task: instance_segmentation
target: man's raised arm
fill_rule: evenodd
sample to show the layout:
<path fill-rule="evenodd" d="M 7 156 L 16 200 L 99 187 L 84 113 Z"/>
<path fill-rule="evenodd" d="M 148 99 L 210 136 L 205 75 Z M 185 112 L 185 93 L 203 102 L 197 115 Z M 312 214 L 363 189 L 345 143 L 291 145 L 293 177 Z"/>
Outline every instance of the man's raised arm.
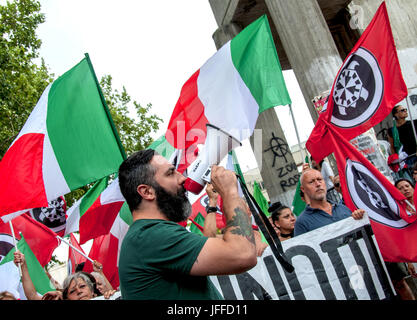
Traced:
<path fill-rule="evenodd" d="M 222 167 L 217 166 L 213 166 L 211 174 L 211 182 L 214 188 L 223 199 L 223 207 L 226 220 L 226 228 L 223 238 L 209 238 L 206 242 L 196 260 L 190 272 L 191 275 L 211 275 L 234 274 L 241 273 L 252 268 L 256 265 L 257 261 L 254 236 L 250 218 L 250 212 L 248 207 L 244 200 L 239 197 L 237 186 L 237 179 L 235 173 Z"/>

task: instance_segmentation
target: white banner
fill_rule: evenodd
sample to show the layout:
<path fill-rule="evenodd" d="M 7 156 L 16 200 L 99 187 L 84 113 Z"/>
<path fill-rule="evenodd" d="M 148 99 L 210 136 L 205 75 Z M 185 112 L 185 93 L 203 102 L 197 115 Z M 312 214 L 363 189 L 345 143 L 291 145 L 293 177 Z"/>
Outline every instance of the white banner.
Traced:
<path fill-rule="evenodd" d="M 395 293 L 384 263 L 381 256 L 366 214 L 363 219 L 359 220 L 348 218 L 282 242 L 283 249 L 286 256 L 295 269 L 292 273 L 286 272 L 274 256 L 270 247 L 266 249 L 255 267 L 247 272 L 238 275 L 224 276 L 210 276 L 211 280 L 227 300 L 277 299 L 282 300 L 380 300 L 393 298 Z"/>

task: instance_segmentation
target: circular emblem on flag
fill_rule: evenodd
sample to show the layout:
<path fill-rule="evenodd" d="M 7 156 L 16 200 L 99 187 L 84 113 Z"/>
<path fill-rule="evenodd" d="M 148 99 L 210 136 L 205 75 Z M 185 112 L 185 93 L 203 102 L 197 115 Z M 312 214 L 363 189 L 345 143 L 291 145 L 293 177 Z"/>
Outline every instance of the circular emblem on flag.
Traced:
<path fill-rule="evenodd" d="M 65 212 L 66 214 L 66 205 L 65 201 L 63 197 L 56 198 L 58 199 L 50 201 L 48 207 L 39 208 L 35 208 L 30 211 L 32 218 L 46 226 L 56 233 L 57 233 L 65 229 L 66 221 Z"/>
<path fill-rule="evenodd" d="M 0 263 L 2 260 L 9 252 L 14 246 L 13 238 L 11 235 L 2 233 L 1 235 L 0 233 Z"/>
<path fill-rule="evenodd" d="M 400 217 L 400 210 L 395 200 L 385 188 L 381 185 L 373 174 L 362 164 L 358 162 L 347 160 L 346 171 L 346 182 L 349 194 L 355 206 L 358 208 L 364 209 L 368 214 L 369 218 L 382 224 L 395 228 L 401 228 L 405 227 L 409 224 Z"/>
<path fill-rule="evenodd" d="M 384 87 L 383 76 L 376 59 L 371 52 L 361 47 L 347 59 L 341 69 L 334 86 L 333 97 L 334 104 L 331 122 L 337 126 L 344 128 L 350 128 L 355 127 L 369 120 L 375 113 L 379 107 L 384 93 Z"/>
<path fill-rule="evenodd" d="M 209 202 L 209 198 L 208 195 L 203 195 L 205 196 L 202 196 L 200 200 L 200 203 L 205 209 L 207 205 L 208 207 Z M 222 214 L 218 209 L 217 214 Z"/>
<path fill-rule="evenodd" d="M 206 196 L 201 197 L 200 202 L 200 204 L 204 207 L 206 207 L 208 204 L 209 200 L 208 195 L 204 195 Z"/>

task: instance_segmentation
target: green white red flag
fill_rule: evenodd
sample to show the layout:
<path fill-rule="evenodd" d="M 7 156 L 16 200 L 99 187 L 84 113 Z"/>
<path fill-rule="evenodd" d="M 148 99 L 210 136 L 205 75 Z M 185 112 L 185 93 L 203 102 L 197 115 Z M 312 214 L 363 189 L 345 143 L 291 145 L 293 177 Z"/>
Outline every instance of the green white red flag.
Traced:
<path fill-rule="evenodd" d="M 81 247 L 73 233 L 71 233 L 69 237 L 69 242 L 73 247 L 77 249 L 77 250 L 75 250 L 70 246 L 69 245 L 68 260 L 68 274 L 76 273 L 75 272 L 78 264 L 85 263 L 87 259 L 83 249 Z M 77 251 L 78 250 L 84 254 L 84 256 Z"/>
<path fill-rule="evenodd" d="M 20 233 L 24 236 L 26 241 L 33 251 L 37 259 L 42 266 L 46 266 L 50 260 L 54 251 L 59 246 L 59 241 L 56 237 L 56 234 L 46 226 L 36 221 L 26 214 L 23 214 L 13 219 L 12 223 L 16 240 L 21 239 Z M 10 223 L 5 223 L 0 220 L 0 258 L 6 256 L 10 250 L 14 247 L 13 233 L 10 227 Z"/>
<path fill-rule="evenodd" d="M 23 237 L 18 241 L 17 246 L 18 250 L 24 254 L 30 277 L 38 294 L 42 295 L 49 291 L 54 291 L 56 290 L 50 281 L 44 270 L 24 238 Z M 17 299 L 26 300 L 21 282 L 18 268 L 13 262 L 16 249 L 13 247 L 0 263 L 0 291 L 10 291 Z"/>
<path fill-rule="evenodd" d="M 108 177 L 105 177 L 97 182 L 84 196 L 71 207 L 68 213 L 66 235 L 79 230 L 80 236 L 79 244 L 83 244 L 88 240 L 93 239 L 99 236 L 107 234 L 110 230 L 125 200 L 119 188 L 118 177 L 107 187 Z"/>
<path fill-rule="evenodd" d="M 103 266 L 103 271 L 106 277 L 115 289 L 119 287 L 118 266 L 119 254 L 122 241 L 129 227 L 133 221 L 132 216 L 126 201 L 121 208 L 108 234 L 102 235 L 94 239 L 92 246 L 89 253 L 89 258 L 99 261 Z M 87 260 L 83 270 L 88 272 L 92 272 L 93 268 L 90 260 Z"/>
<path fill-rule="evenodd" d="M 87 54 L 84 59 L 60 77 L 47 87 L 20 132 L 3 157 L 0 164 L 0 215 L 5 222 L 33 208 L 47 207 L 49 201 L 110 174 L 117 170 L 125 155 L 89 59 Z"/>
<path fill-rule="evenodd" d="M 267 109 L 280 105 L 286 105 L 291 103 L 284 81 L 279 61 L 266 14 L 252 23 L 215 53 L 200 69 L 195 72 L 183 86 L 177 103 L 172 114 L 166 134 L 167 141 L 174 147 L 183 151 L 183 171 L 196 158 L 197 144 L 203 144 L 206 137 L 206 124 L 209 123 L 216 126 L 242 141 L 252 135 L 259 113 Z"/>

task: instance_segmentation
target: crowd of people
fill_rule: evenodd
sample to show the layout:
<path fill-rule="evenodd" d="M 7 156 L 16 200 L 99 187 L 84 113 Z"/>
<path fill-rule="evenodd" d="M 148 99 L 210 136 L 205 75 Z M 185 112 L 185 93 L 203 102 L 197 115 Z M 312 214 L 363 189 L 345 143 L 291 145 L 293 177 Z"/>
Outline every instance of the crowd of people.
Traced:
<path fill-rule="evenodd" d="M 27 300 L 89 300 L 101 296 L 105 299 L 108 299 L 117 292 L 112 286 L 104 274 L 102 265 L 99 261 L 94 261 L 93 266 L 93 272 L 77 271 L 77 270 L 82 269 L 82 265 L 77 266 L 80 267 L 73 273 L 68 275 L 64 280 L 62 285 L 49 276 L 52 284 L 56 289 L 49 291 L 42 295 L 38 294 L 34 284 L 30 276 L 27 264 L 26 263 L 25 256 L 22 252 L 16 251 L 14 254 L 14 264 L 21 269 L 21 280 L 24 293 Z M 0 293 L 0 300 L 15 300 L 17 299 L 11 292 L 4 291 Z"/>
<path fill-rule="evenodd" d="M 239 194 L 236 174 L 220 166 L 212 165 L 211 182 L 207 184 L 206 191 L 209 199 L 204 223 L 203 236 L 190 232 L 179 224 L 191 215 L 191 206 L 184 187 L 185 177 L 166 159 L 150 148 L 133 154 L 122 163 L 118 171 L 120 189 L 132 213 L 133 221 L 122 242 L 119 260 L 119 270 L 120 288 L 113 288 L 105 277 L 100 262 L 94 261 L 94 273 L 79 271 L 67 277 L 61 287 L 57 285 L 56 289 L 41 296 L 36 291 L 30 278 L 23 253 L 15 252 L 15 264 L 20 265 L 22 272 L 22 283 L 26 297 L 31 300 L 88 300 L 102 295 L 106 300 L 119 290 L 123 299 L 167 299 L 171 300 L 206 299 L 220 300 L 222 296 L 210 280 L 209 275 L 228 275 L 242 273 L 254 267 L 268 245 L 262 238 L 246 202 Z M 269 206 L 270 222 L 281 242 L 349 217 L 362 220 L 365 210 L 359 209 L 352 212 L 344 203 L 339 175 L 335 175 L 326 161 L 318 163 L 312 160 L 310 165 L 305 163 L 302 169 L 300 195 L 306 205 L 305 210 L 297 217 L 288 206 L 278 203 Z M 407 276 L 417 277 L 414 265 L 410 262 L 399 263 L 386 262 L 387 270 L 400 299 L 415 300 L 413 293 L 405 280 Z M 413 198 L 415 181 L 402 178 L 395 181 L 395 186 L 407 199 L 410 206 L 414 206 Z M 224 228 L 218 229 L 216 220 L 218 197 L 221 197 Z M 405 124 L 401 121 L 406 113 L 401 107 L 396 107 L 393 113 L 398 122 L 396 127 L 400 128 Z M 417 160 L 411 156 L 407 161 L 413 176 L 417 180 Z M 9 293 L 2 292 L 0 299 L 13 299 Z M 412 152 L 416 147 L 416 143 L 406 152 Z M 401 134 L 403 145 L 405 137 Z"/>

